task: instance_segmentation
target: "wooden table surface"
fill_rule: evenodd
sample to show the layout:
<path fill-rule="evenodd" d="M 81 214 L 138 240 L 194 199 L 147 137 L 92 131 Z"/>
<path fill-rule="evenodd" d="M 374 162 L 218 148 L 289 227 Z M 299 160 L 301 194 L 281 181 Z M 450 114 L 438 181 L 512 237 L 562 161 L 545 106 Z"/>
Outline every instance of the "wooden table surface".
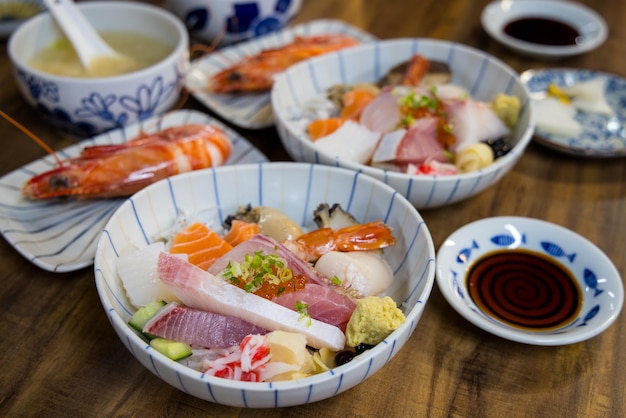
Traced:
<path fill-rule="evenodd" d="M 626 417 L 626 322 L 623 314 L 602 334 L 585 342 L 559 347 L 532 346 L 508 341 L 480 330 L 461 317 L 446 303 L 436 286 L 414 334 L 389 365 L 358 386 L 338 396 L 313 404 L 277 410 L 246 410 L 214 404 L 192 397 L 166 384 L 138 363 L 115 335 L 100 304 L 91 267 L 67 274 L 48 273 L 29 263 L 4 240 L 0 239 L 0 342 L 2 363 L 0 375 L 0 416 L 116 416 L 317 417 L 336 416 L 357 417 L 460 416 L 493 417 Z M 489 216 L 514 215 L 538 218 L 566 226 L 591 240 L 611 258 L 623 276 L 626 272 L 626 257 L 623 245 L 626 234 L 626 167 L 623 159 L 580 159 L 554 152 L 532 142 L 516 167 L 497 184 L 476 197 L 448 207 L 421 211 L 438 248 L 449 234 L 466 223 Z M 480 26 L 480 13 L 488 0 L 410 0 L 394 2 L 387 0 L 306 0 L 294 24 L 320 18 L 338 18 L 382 38 L 405 37 L 430 37 L 466 43 L 495 55 L 520 72 L 530 67 L 563 66 L 602 70 L 626 77 L 626 25 L 626 3 L 620 0 L 582 1 L 598 10 L 610 27 L 610 37 L 600 48 L 584 55 L 559 61 L 545 62 L 517 56 L 490 39 Z M 36 112 L 23 102 L 12 76 L 4 42 L 0 59 L 0 108 L 26 125 L 55 149 L 73 143 L 43 123 Z M 40 148 L 8 124 L 1 120 L 0 176 L 44 155 Z M 289 160 L 273 128 L 257 131 L 238 130 L 273 160 Z M 202 105 L 190 98 L 185 107 L 207 111 Z"/>

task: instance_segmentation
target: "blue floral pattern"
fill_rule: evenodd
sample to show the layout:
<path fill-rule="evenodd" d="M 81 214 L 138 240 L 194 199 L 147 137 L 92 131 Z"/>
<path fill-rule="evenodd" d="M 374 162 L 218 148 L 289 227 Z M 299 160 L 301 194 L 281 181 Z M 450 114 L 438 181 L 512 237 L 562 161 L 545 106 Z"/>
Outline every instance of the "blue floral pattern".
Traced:
<path fill-rule="evenodd" d="M 73 109 L 68 109 L 61 107 L 63 93 L 56 82 L 52 82 L 22 70 L 17 71 L 18 80 L 23 84 L 45 119 L 61 130 L 80 137 L 92 136 L 98 132 L 122 127 L 132 120 L 142 121 L 156 115 L 161 107 L 178 92 L 183 83 L 184 76 L 175 65 L 175 80 L 166 83 L 160 74 L 149 82 L 138 86 L 134 93 L 121 95 L 99 91 L 92 91 L 80 99 L 80 106 Z"/>

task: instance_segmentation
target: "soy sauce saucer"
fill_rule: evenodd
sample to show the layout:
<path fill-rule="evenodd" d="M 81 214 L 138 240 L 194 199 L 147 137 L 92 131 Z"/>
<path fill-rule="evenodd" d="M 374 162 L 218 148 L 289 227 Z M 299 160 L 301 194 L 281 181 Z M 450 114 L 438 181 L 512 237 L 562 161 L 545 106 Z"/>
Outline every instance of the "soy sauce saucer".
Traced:
<path fill-rule="evenodd" d="M 473 222 L 462 227 L 450 235 L 439 248 L 436 260 L 436 278 L 438 286 L 448 303 L 463 317 L 478 327 L 495 335 L 509 340 L 533 345 L 554 346 L 576 343 L 592 338 L 605 330 L 615 321 L 623 305 L 624 289 L 619 273 L 609 258 L 593 243 L 571 230 L 543 220 L 521 217 L 492 217 Z M 543 327 L 529 326 L 529 321 L 542 320 L 569 303 L 565 298 L 566 291 L 548 276 L 542 280 L 524 280 L 513 273 L 492 280 L 486 296 L 495 309 L 505 311 L 506 320 L 496 318 L 482 303 L 480 308 L 474 297 L 476 291 L 468 287 L 467 275 L 478 261 L 498 252 L 529 252 L 568 271 L 580 292 L 579 303 L 567 321 L 555 327 Z M 522 291 L 526 292 L 524 305 L 520 306 L 516 300 Z M 521 318 L 525 323 L 513 323 Z"/>
<path fill-rule="evenodd" d="M 481 15 L 481 22 L 485 31 L 496 40 L 513 51 L 523 55 L 545 60 L 555 60 L 588 52 L 598 47 L 604 43 L 608 35 L 608 27 L 606 22 L 599 14 L 589 7 L 573 1 L 547 0 L 536 0 L 510 1 L 494 1 L 485 7 Z M 528 17 L 541 18 L 561 22 L 575 29 L 580 34 L 575 45 L 545 45 L 521 40 L 509 35 L 505 31 L 506 25 L 518 19 Z"/>

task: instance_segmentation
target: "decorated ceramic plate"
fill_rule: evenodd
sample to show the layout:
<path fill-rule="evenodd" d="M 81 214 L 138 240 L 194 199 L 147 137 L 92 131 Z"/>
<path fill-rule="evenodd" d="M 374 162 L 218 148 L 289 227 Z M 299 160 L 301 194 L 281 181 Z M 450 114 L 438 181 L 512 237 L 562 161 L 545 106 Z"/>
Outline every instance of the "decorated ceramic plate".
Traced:
<path fill-rule="evenodd" d="M 436 277 L 439 288 L 446 299 L 455 310 L 473 324 L 497 336 L 522 343 L 551 346 L 569 344 L 589 339 L 601 333 L 615 321 L 623 305 L 624 291 L 619 272 L 609 258 L 594 244 L 578 234 L 561 226 L 538 219 L 519 217 L 495 217 L 478 220 L 462 227 L 447 238 L 437 252 L 436 265 Z"/>
<path fill-rule="evenodd" d="M 238 62 L 247 56 L 253 55 L 267 49 L 280 47 L 292 41 L 297 36 L 338 33 L 349 35 L 363 42 L 374 41 L 375 37 L 359 29 L 337 20 L 323 19 L 302 24 L 271 34 L 219 50 L 194 61 L 185 82 L 186 87 L 194 97 L 215 113 L 232 123 L 240 127 L 250 129 L 260 129 L 272 126 L 274 121 L 271 105 L 270 92 L 254 94 L 212 94 L 205 91 L 209 79 L 216 73 Z"/>
<path fill-rule="evenodd" d="M 589 7 L 573 1 L 549 0 L 526 0 L 522 1 L 495 1 L 487 5 L 484 9 L 481 16 L 482 26 L 489 35 L 499 42 L 517 53 L 535 58 L 546 60 L 552 60 L 580 54 L 591 51 L 604 43 L 608 35 L 608 27 L 604 19 L 599 14 Z"/>
<path fill-rule="evenodd" d="M 521 80 L 529 91 L 532 100 L 540 100 L 545 98 L 549 84 L 553 84 L 560 88 L 569 87 L 594 80 L 603 82 L 603 101 L 609 108 L 609 114 L 576 110 L 573 116 L 575 123 L 580 124 L 580 132 L 574 136 L 567 136 L 555 135 L 542 129 L 538 121 L 534 139 L 546 146 L 562 152 L 579 156 L 592 157 L 621 157 L 626 156 L 626 79 L 614 75 L 596 71 L 580 69 L 556 68 L 553 69 L 537 69 L 529 70 L 521 74 Z"/>
<path fill-rule="evenodd" d="M 0 207 L 0 231 L 7 241 L 20 253 L 34 264 L 45 270 L 56 272 L 64 272 L 73 271 L 93 264 L 98 239 L 103 228 L 110 217 L 126 199 L 78 200 L 68 200 L 56 199 L 37 201 L 26 200 L 20 191 L 24 183 L 34 175 L 56 167 L 55 161 L 50 155 L 26 165 L 0 178 L 0 193 L 3 197 Z M 57 152 L 62 159 L 78 155 L 85 145 L 115 144 L 124 142 L 125 138 L 132 138 L 144 127 L 154 127 L 158 129 L 191 123 L 211 123 L 223 128 L 233 141 L 233 151 L 226 165 L 268 161 L 266 157 L 242 137 L 219 122 L 200 112 L 192 111 L 176 111 L 166 115 L 161 119 L 156 118 L 118 130 L 110 131 Z"/>
<path fill-rule="evenodd" d="M 13 31 L 23 22 L 41 12 L 47 10 L 41 0 L 0 0 L 0 38 L 8 38 Z"/>

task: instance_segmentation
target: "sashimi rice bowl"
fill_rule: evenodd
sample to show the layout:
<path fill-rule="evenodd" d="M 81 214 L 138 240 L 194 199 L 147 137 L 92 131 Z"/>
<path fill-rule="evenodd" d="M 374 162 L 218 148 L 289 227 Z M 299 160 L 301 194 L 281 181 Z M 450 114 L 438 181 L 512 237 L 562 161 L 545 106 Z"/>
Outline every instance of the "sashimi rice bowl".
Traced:
<path fill-rule="evenodd" d="M 502 178 L 518 161 L 532 137 L 534 126 L 528 94 L 517 73 L 501 61 L 477 49 L 451 42 L 418 38 L 380 41 L 328 54 L 291 67 L 280 76 L 273 86 L 272 101 L 278 133 L 285 148 L 294 160 L 338 166 L 361 171 L 386 183 L 402 194 L 417 208 L 430 208 L 454 203 L 476 195 Z"/>
<path fill-rule="evenodd" d="M 422 314 L 435 280 L 435 252 L 430 232 L 415 207 L 392 188 L 367 175 L 347 169 L 314 164 L 285 162 L 229 166 L 177 175 L 147 187 L 127 200 L 109 220 L 98 243 L 94 267 L 98 293 L 112 326 L 128 350 L 156 376 L 187 394 L 216 403 L 238 407 L 273 408 L 304 404 L 326 399 L 360 384 L 390 361 L 410 338 Z"/>

